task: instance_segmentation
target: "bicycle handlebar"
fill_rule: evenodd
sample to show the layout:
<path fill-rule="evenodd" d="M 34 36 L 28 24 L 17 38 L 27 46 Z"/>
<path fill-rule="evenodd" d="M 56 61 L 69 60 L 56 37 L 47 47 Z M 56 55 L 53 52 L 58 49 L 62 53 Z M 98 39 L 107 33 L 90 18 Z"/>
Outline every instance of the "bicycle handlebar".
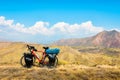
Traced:
<path fill-rule="evenodd" d="M 27 46 L 28 50 L 32 51 L 30 50 L 36 51 L 38 50 L 34 48 L 36 47 L 28 45 Z"/>

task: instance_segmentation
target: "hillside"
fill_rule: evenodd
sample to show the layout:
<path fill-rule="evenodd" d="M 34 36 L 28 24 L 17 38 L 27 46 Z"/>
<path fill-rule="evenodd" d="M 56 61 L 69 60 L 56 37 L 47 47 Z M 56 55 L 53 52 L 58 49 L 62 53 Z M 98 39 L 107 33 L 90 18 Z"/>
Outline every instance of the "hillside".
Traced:
<path fill-rule="evenodd" d="M 11 44 L 13 43 L 10 42 L 0 42 L 0 48 L 4 48 L 10 45 Z"/>
<path fill-rule="evenodd" d="M 72 47 L 74 48 L 67 46 L 50 46 L 50 48 L 60 48 L 60 54 L 58 54 L 59 64 L 57 67 L 58 68 L 50 68 L 44 67 L 42 68 L 37 66 L 33 66 L 33 67 L 29 69 L 25 68 L 20 65 L 20 59 L 24 52 L 27 52 L 26 44 L 24 43 L 11 43 L 8 45 L 4 45 L 4 47 L 0 48 L 1 51 L 0 56 L 0 80 L 21 80 L 39 80 L 37 79 L 44 80 L 80 80 L 78 79 L 85 80 L 97 80 L 95 79 L 104 80 L 102 79 L 110 80 L 114 80 L 112 79 L 119 80 L 120 78 L 120 49 L 115 48 L 101 49 L 98 50 L 98 48 L 90 47 L 89 48 L 85 47 Z M 29 45 L 33 45 L 39 50 L 43 50 L 43 45 L 37 44 L 31 44 Z M 116 53 L 116 55 L 114 54 L 115 55 L 105 54 L 110 52 L 112 53 Z M 94 49 L 96 51 L 94 55 L 93 53 Z M 3 44 L 4 43 L 0 43 L 1 47 Z M 79 48 L 82 51 L 78 51 Z M 40 56 L 40 53 L 36 53 L 39 54 Z"/>
<path fill-rule="evenodd" d="M 78 64 L 90 66 L 99 65 L 101 64 L 106 65 L 106 64 L 111 65 L 118 65 L 120 64 L 120 60 L 119 56 L 120 58 L 119 52 L 120 54 L 120 49 L 109 48 L 107 49 L 105 48 L 101 49 L 94 47 L 96 48 L 92 47 L 90 48 L 84 47 L 74 48 L 67 46 L 50 46 L 50 48 L 60 48 L 60 54 L 58 55 L 59 61 L 60 66 L 62 63 L 62 65 L 69 64 L 75 64 L 79 65 Z M 0 59 L 0 65 L 7 65 L 9 64 L 20 65 L 19 60 L 20 62 L 20 59 L 24 52 L 28 52 L 26 46 L 26 44 L 24 43 L 12 43 L 8 45 L 5 46 L 7 47 L 1 48 Z M 30 44 L 33 45 L 39 50 L 43 50 L 41 51 L 45 50 L 41 47 L 43 47 L 43 45 L 37 44 Z M 36 53 L 40 55 L 41 58 L 41 53 Z M 97 52 L 92 52 L 95 51 Z M 87 54 L 90 53 L 92 54 Z M 112 54 L 113 56 L 110 55 Z M 79 48 L 79 52 L 78 50 Z M 94 53 L 96 54 L 93 54 Z"/>
<path fill-rule="evenodd" d="M 82 38 L 81 40 L 81 38 L 71 39 L 65 39 L 59 40 L 54 43 L 56 45 L 61 45 L 76 46 L 95 46 L 110 47 L 119 48 L 120 46 L 120 32 L 116 31 L 117 30 L 114 30 L 110 31 L 105 31 L 101 32 L 94 36 L 86 38 Z"/>

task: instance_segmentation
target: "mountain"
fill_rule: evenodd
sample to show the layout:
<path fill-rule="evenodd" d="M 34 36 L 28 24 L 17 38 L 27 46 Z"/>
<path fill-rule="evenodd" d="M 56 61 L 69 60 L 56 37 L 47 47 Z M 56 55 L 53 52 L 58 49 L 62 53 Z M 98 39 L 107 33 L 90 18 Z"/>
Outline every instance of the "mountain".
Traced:
<path fill-rule="evenodd" d="M 114 30 L 110 31 L 103 31 L 94 36 L 85 38 L 80 38 L 66 39 L 62 39 L 55 42 L 53 43 L 56 45 L 61 45 L 76 46 L 95 46 L 110 47 L 118 47 L 116 48 L 120 47 L 120 32 L 116 31 L 117 30 Z"/>

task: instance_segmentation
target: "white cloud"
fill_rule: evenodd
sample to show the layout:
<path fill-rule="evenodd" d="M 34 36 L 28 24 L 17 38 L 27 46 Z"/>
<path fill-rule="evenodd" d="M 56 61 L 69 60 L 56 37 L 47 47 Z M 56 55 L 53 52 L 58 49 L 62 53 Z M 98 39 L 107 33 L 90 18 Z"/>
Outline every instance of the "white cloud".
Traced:
<path fill-rule="evenodd" d="M 0 17 L 0 25 L 11 26 L 13 24 L 14 20 L 5 20 L 5 17 L 1 16 Z"/>
<path fill-rule="evenodd" d="M 28 28 L 28 29 L 30 32 L 31 33 L 36 34 L 40 33 L 38 34 L 47 35 L 51 35 L 53 33 L 49 30 L 50 29 L 46 27 L 49 26 L 49 23 L 47 22 L 38 21 L 40 22 L 35 22 L 37 23 L 33 26 Z"/>
<path fill-rule="evenodd" d="M 51 35 L 52 33 L 49 29 L 49 28 L 46 27 L 50 25 L 49 24 L 48 22 L 44 22 L 40 21 L 35 23 L 36 24 L 30 27 L 25 27 L 25 25 L 23 24 L 18 23 L 14 24 L 13 25 L 14 20 L 5 20 L 5 17 L 1 16 L 0 19 L 0 26 L 7 26 L 7 27 L 12 29 L 10 30 L 13 30 L 24 33 L 32 34 L 36 34 L 49 35 L 47 34 Z"/>
<path fill-rule="evenodd" d="M 110 29 L 110 31 L 115 30 L 120 32 L 120 29 L 114 28 L 112 29 Z"/>
<path fill-rule="evenodd" d="M 96 26 L 93 26 L 92 22 L 91 21 L 88 21 L 80 24 L 72 24 L 71 26 L 70 24 L 63 22 L 56 23 L 52 28 L 51 28 L 55 33 L 61 32 L 63 34 L 65 33 L 69 35 L 73 35 L 74 34 L 74 35 L 78 35 L 78 34 L 90 34 L 90 33 L 97 33 L 103 30 L 103 29 L 102 27 L 96 27 Z M 55 31 L 56 31 L 56 32 Z"/>
<path fill-rule="evenodd" d="M 97 33 L 103 30 L 103 28 L 101 27 L 94 26 L 91 21 L 84 22 L 80 24 L 71 24 L 63 22 L 59 22 L 53 25 L 54 26 L 49 26 L 49 23 L 47 22 L 40 21 L 36 22 L 33 26 L 27 27 L 23 24 L 18 23 L 14 24 L 14 20 L 6 20 L 5 17 L 1 16 L 0 19 L 0 26 L 8 26 L 6 27 L 10 28 L 11 32 L 12 30 L 14 31 L 24 33 L 36 35 L 36 34 L 45 35 L 53 35 L 55 36 L 59 34 L 60 35 L 64 35 L 68 36 L 71 35 L 75 35 L 79 37 L 81 37 L 78 35 L 83 34 L 81 35 L 90 34 Z M 2 27 L 0 27 L 1 29 L 2 31 Z"/>
<path fill-rule="evenodd" d="M 67 28 L 68 29 L 70 25 L 64 22 L 59 22 L 54 25 L 53 26 L 52 28 L 51 26 L 51 31 L 52 29 L 55 33 L 55 31 L 60 32 L 67 32 Z"/>
<path fill-rule="evenodd" d="M 18 23 L 15 25 L 11 27 L 19 32 L 31 34 L 40 34 L 45 35 L 52 34 L 52 31 L 51 33 L 47 27 L 48 25 L 49 27 L 49 23 L 40 21 L 38 22 L 36 22 L 35 25 L 32 26 L 27 28 L 23 25 L 22 25 L 19 23 Z"/>

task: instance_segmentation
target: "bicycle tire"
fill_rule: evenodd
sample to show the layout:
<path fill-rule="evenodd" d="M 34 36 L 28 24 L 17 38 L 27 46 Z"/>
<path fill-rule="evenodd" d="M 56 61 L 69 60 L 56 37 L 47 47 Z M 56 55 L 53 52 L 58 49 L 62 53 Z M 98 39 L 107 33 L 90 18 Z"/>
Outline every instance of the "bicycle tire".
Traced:
<path fill-rule="evenodd" d="M 26 67 L 26 64 L 24 60 L 24 56 L 23 55 L 20 59 L 20 64 L 24 67 Z"/>
<path fill-rule="evenodd" d="M 26 67 L 26 63 L 25 62 L 24 57 L 23 55 L 20 59 L 20 64 L 24 67 Z M 34 56 L 33 59 L 33 65 L 35 65 L 36 58 Z"/>
<path fill-rule="evenodd" d="M 36 57 L 33 57 L 33 66 L 36 66 Z"/>
<path fill-rule="evenodd" d="M 59 58 L 55 57 L 54 67 L 57 67 L 58 63 L 58 59 Z"/>
<path fill-rule="evenodd" d="M 58 63 L 58 59 L 56 55 L 55 58 L 55 59 L 54 63 L 49 63 L 49 60 L 47 66 L 50 67 L 57 67 Z M 45 58 L 48 57 L 47 55 Z"/>

